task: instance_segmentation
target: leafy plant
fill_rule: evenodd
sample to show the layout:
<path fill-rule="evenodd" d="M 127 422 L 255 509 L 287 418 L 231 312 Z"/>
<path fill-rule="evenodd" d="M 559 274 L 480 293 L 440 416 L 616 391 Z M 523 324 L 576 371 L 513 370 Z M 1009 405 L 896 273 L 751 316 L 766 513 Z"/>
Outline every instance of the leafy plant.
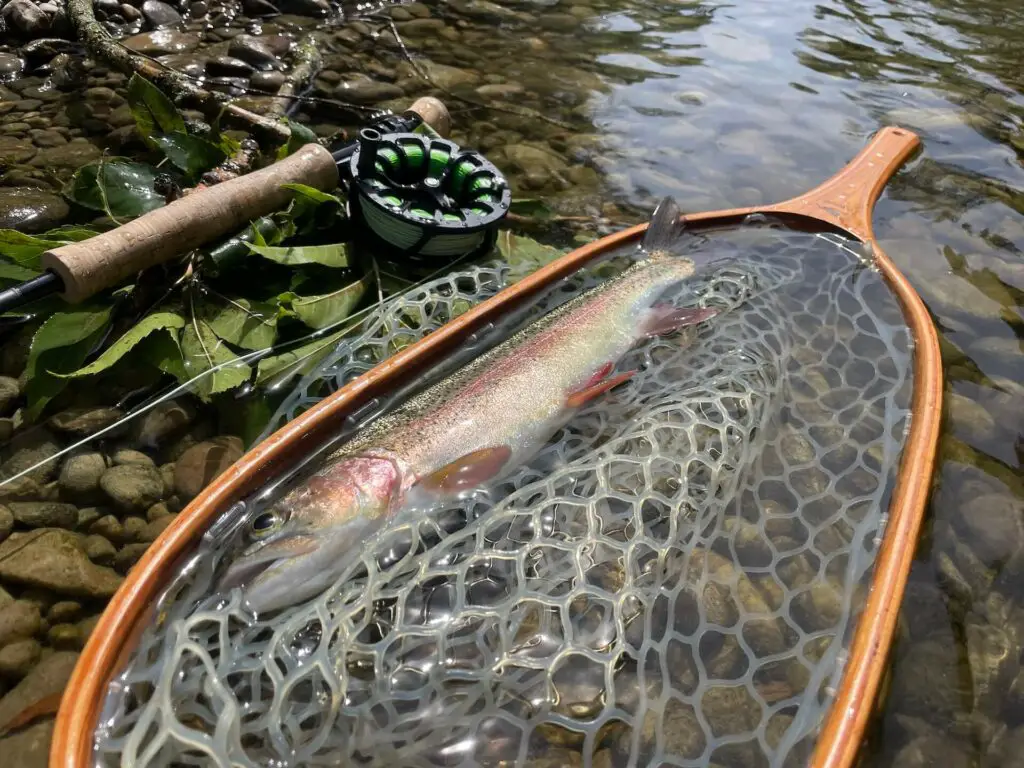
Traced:
<path fill-rule="evenodd" d="M 259 219 L 229 239 L 140 276 L 135 282 L 103 293 L 85 305 L 69 306 L 53 298 L 54 310 L 32 336 L 26 374 L 27 420 L 38 419 L 67 386 L 141 370 L 189 384 L 192 392 L 202 400 L 235 403 L 233 394 L 248 384 L 260 389 L 309 371 L 352 329 L 352 319 L 374 288 L 373 273 L 363 273 L 341 234 L 345 226 L 345 199 L 302 184 L 288 184 L 293 196 L 285 209 Z M 132 77 L 127 96 L 139 133 L 158 160 L 156 165 L 136 159 L 108 156 L 77 170 L 64 192 L 68 198 L 85 208 L 106 213 L 115 224 L 163 206 L 166 198 L 154 188 L 158 174 L 169 172 L 183 186 L 224 160 L 237 145 L 215 130 L 203 135 L 193 134 L 172 102 L 144 78 Z M 43 251 L 96 235 L 94 228 L 67 225 L 36 236 L 0 229 L 0 285 L 38 275 Z M 562 252 L 510 233 L 501 233 L 497 251 L 524 275 Z M 272 410 L 263 395 L 223 409 L 248 434 L 256 434 Z M 279 151 L 279 158 L 316 139 L 309 130 L 290 122 L 292 140 Z M 403 278 L 392 275 L 372 292 L 404 289 Z"/>

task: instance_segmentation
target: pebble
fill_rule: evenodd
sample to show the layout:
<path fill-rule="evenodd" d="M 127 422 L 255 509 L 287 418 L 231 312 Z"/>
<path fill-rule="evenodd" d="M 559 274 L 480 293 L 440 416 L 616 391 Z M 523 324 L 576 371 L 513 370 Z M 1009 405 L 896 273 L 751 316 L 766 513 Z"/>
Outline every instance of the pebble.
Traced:
<path fill-rule="evenodd" d="M 99 489 L 100 478 L 107 468 L 106 461 L 102 454 L 95 452 L 75 455 L 68 458 L 63 463 L 58 481 L 62 491 L 71 498 L 84 500 L 92 498 Z"/>
<path fill-rule="evenodd" d="M 0 676 L 15 680 L 23 678 L 38 661 L 41 655 L 42 647 L 36 639 L 24 639 L 6 645 L 0 648 Z"/>
<path fill-rule="evenodd" d="M 156 447 L 169 438 L 179 433 L 192 423 L 196 414 L 194 408 L 184 400 L 163 402 L 156 405 L 144 414 L 138 423 L 135 434 L 135 440 L 138 445 L 151 448 Z"/>
<path fill-rule="evenodd" d="M 140 535 L 148 524 L 144 518 L 133 516 L 128 516 L 123 521 L 124 536 L 127 541 L 132 542 L 140 540 Z"/>
<path fill-rule="evenodd" d="M 123 45 L 139 53 L 151 56 L 179 53 L 196 50 L 200 42 L 199 34 L 181 32 L 165 29 L 160 29 L 135 35 L 122 41 Z"/>
<path fill-rule="evenodd" d="M 0 79 L 4 80 L 16 78 L 21 72 L 23 64 L 21 59 L 17 56 L 7 53 L 0 53 Z"/>
<path fill-rule="evenodd" d="M 70 504 L 46 501 L 40 502 L 8 502 L 7 505 L 17 522 L 32 528 L 74 528 L 78 518 L 78 511 L 76 507 Z"/>
<path fill-rule="evenodd" d="M 243 454 L 244 446 L 240 438 L 233 436 L 220 436 L 193 446 L 184 452 L 175 463 L 175 488 L 184 500 L 191 500 L 214 479 L 234 463 Z"/>
<path fill-rule="evenodd" d="M 42 657 L 39 663 L 9 692 L 0 701 L 0 723 L 5 724 L 10 722 L 19 715 L 55 695 L 62 694 L 78 659 L 78 653 L 59 651 Z M 9 737 L 2 742 L 5 760 L 4 765 L 17 766 L 46 766 L 46 750 L 41 751 L 42 761 L 21 762 L 12 754 L 11 745 L 14 737 Z M 18 733 L 24 735 L 34 731 L 40 726 L 34 726 Z M 49 735 L 47 731 L 44 747 L 49 748 Z M 52 722 L 39 724 L 52 727 Z"/>
<path fill-rule="evenodd" d="M 16 406 L 17 401 L 21 393 L 21 388 L 17 379 L 6 376 L 0 376 L 0 416 L 8 415 L 14 411 Z"/>
<path fill-rule="evenodd" d="M 88 529 L 90 534 L 97 534 L 117 544 L 123 543 L 127 543 L 128 539 L 122 524 L 113 514 L 106 514 L 101 517 L 91 524 Z"/>
<path fill-rule="evenodd" d="M 11 165 L 15 165 L 20 164 L 32 159 L 38 151 L 36 147 L 22 137 L 0 136 L 0 160 L 6 164 Z M 15 102 L 7 102 L 12 104 Z"/>
<path fill-rule="evenodd" d="M 105 515 L 106 511 L 98 507 L 84 507 L 79 509 L 78 519 L 76 527 L 80 531 L 88 528 L 91 524 Z"/>
<path fill-rule="evenodd" d="M 59 225 L 68 216 L 70 209 L 67 203 L 59 196 L 33 187 L 0 187 L 0 228 L 17 229 L 29 233 L 44 231 Z M 50 150 L 44 150 L 34 155 L 35 158 Z M 25 124 L 24 131 L 28 130 L 29 126 Z"/>
<path fill-rule="evenodd" d="M 98 147 L 86 141 L 75 141 L 65 145 L 45 148 L 38 152 L 31 162 L 31 166 L 42 168 L 75 170 L 100 158 L 102 153 Z"/>
<path fill-rule="evenodd" d="M 174 522 L 175 517 L 169 515 L 155 519 L 144 526 L 139 532 L 136 538 L 139 542 L 148 543 L 155 541 L 158 537 L 168 526 Z"/>
<path fill-rule="evenodd" d="M 12 536 L 0 544 L 0 579 L 12 583 L 44 588 L 61 595 L 100 598 L 110 598 L 120 585 L 121 579 L 111 570 L 94 564 L 84 551 L 83 539 L 80 535 L 59 529 L 46 529 L 44 535 L 26 534 L 30 539 L 20 536 Z"/>
<path fill-rule="evenodd" d="M 142 556 L 148 548 L 148 543 L 137 543 L 127 545 L 117 552 L 114 564 L 114 568 L 122 574 L 126 574 L 130 569 Z"/>
<path fill-rule="evenodd" d="M 24 477 L 40 483 L 45 483 L 55 478 L 59 465 L 54 461 L 45 461 L 60 450 L 60 444 L 52 433 L 44 428 L 34 428 L 20 433 L 6 446 L 4 459 L 0 465 L 0 478 L 9 477 L 19 474 L 24 471 L 29 470 Z M 35 466 L 43 461 L 42 466 Z M 0 197 L 4 191 L 0 189 Z"/>
<path fill-rule="evenodd" d="M 0 503 L 0 541 L 6 539 L 13 529 L 15 520 L 13 514 L 10 509 Z"/>
<path fill-rule="evenodd" d="M 147 510 L 146 517 L 149 522 L 152 522 L 156 520 L 173 514 L 169 509 L 167 504 L 163 502 L 155 504 Z"/>
<path fill-rule="evenodd" d="M 144 510 L 163 498 L 164 489 L 162 475 L 153 465 L 124 464 L 114 466 L 105 471 L 100 480 L 100 486 L 118 508 L 127 511 Z"/>
<path fill-rule="evenodd" d="M 405 92 L 395 84 L 378 82 L 368 78 L 361 78 L 341 82 L 334 90 L 334 98 L 341 100 L 359 104 L 371 104 L 403 97 Z"/>
<path fill-rule="evenodd" d="M 65 623 L 61 624 L 57 624 L 49 628 L 47 632 L 47 641 L 52 647 L 63 650 L 71 650 L 80 648 L 82 646 L 80 629 L 74 624 Z"/>
<path fill-rule="evenodd" d="M 0 18 L 4 19 L 10 27 L 29 37 L 39 36 L 48 31 L 51 25 L 50 18 L 37 6 L 28 0 L 11 0 L 0 12 Z"/>
<path fill-rule="evenodd" d="M 96 534 L 92 534 L 87 536 L 83 545 L 86 555 L 95 563 L 102 566 L 109 566 L 113 564 L 117 551 L 116 547 L 104 536 Z"/>
<path fill-rule="evenodd" d="M 175 9 L 159 0 L 145 0 L 141 8 L 141 13 L 151 27 L 156 28 L 174 26 L 181 22 L 181 16 Z"/>
<path fill-rule="evenodd" d="M 39 607 L 31 602 L 24 600 L 17 600 L 0 609 L 0 647 L 17 640 L 34 636 L 40 629 L 42 622 Z"/>
<path fill-rule="evenodd" d="M 283 65 L 278 55 L 260 38 L 249 35 L 240 35 L 232 40 L 228 48 L 228 56 L 238 60 L 246 62 L 254 68 L 263 71 L 281 69 Z"/>
<path fill-rule="evenodd" d="M 154 461 L 146 453 L 131 449 L 119 449 L 112 455 L 111 460 L 114 465 L 134 465 L 148 467 L 155 467 Z"/>
<path fill-rule="evenodd" d="M 277 71 L 271 71 L 267 72 L 256 72 L 250 79 L 250 85 L 254 88 L 265 91 L 272 92 L 277 92 L 285 82 L 285 77 L 284 73 Z"/>
<path fill-rule="evenodd" d="M 282 12 L 287 13 L 315 18 L 326 17 L 330 12 L 330 7 L 326 0 L 279 0 L 279 7 Z"/>
<path fill-rule="evenodd" d="M 108 427 L 124 417 L 124 413 L 120 408 L 97 406 L 67 409 L 56 414 L 48 420 L 48 425 L 56 431 L 64 433 L 74 437 L 87 437 L 102 429 Z"/>
<path fill-rule="evenodd" d="M 227 77 L 249 76 L 254 70 L 253 66 L 244 60 L 230 56 L 220 56 L 206 62 L 205 69 L 205 73 L 209 76 L 214 77 L 218 77 L 222 76 Z"/>
<path fill-rule="evenodd" d="M 78 601 L 62 600 L 54 603 L 48 610 L 46 614 L 46 620 L 51 624 L 71 622 L 78 620 L 82 611 L 82 606 Z"/>

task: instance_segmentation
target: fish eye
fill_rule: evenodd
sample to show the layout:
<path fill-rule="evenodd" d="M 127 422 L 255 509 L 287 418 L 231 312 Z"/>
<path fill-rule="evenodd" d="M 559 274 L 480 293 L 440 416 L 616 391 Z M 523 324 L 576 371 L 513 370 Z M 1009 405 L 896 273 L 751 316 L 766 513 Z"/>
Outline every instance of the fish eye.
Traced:
<path fill-rule="evenodd" d="M 266 535 L 280 527 L 283 522 L 283 517 L 275 512 L 268 511 L 257 515 L 251 522 L 250 527 L 253 534 L 259 536 Z"/>

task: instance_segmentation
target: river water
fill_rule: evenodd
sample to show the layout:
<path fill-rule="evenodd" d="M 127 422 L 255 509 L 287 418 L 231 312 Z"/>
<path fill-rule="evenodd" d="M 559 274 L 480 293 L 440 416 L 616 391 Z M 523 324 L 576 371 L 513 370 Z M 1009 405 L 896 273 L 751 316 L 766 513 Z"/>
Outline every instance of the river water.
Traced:
<path fill-rule="evenodd" d="M 915 557 L 886 697 L 865 749 L 870 765 L 1024 765 L 1024 680 L 1020 667 L 1024 630 L 1024 362 L 1024 53 L 1024 7 L 1012 0 L 901 0 L 680 2 L 611 0 L 498 3 L 460 0 L 392 9 L 403 44 L 453 108 L 456 140 L 482 150 L 509 175 L 518 196 L 539 197 L 560 214 L 602 220 L 583 227 L 589 237 L 640 219 L 662 195 L 673 195 L 685 212 L 780 201 L 811 188 L 845 164 L 881 125 L 900 125 L 920 134 L 924 148 L 892 181 L 876 210 L 875 227 L 883 246 L 924 299 L 941 334 L 946 384 L 946 419 L 928 519 Z M 422 87 L 388 27 L 378 20 L 343 26 L 331 38 L 313 94 L 334 97 L 364 72 L 409 94 Z M 325 135 L 344 119 L 328 107 L 307 106 L 295 114 Z M 103 110 L 78 125 L 69 105 L 73 135 L 104 147 Z M 299 22 L 240 23 L 249 32 L 302 31 L 310 25 Z M 34 100 L 4 111 L 10 127 L 20 111 L 40 109 Z M 554 228 L 533 233 L 566 244 L 572 233 Z M 42 754 L 21 745 L 28 766 Z M 103 71 L 92 86 L 118 83 Z"/>

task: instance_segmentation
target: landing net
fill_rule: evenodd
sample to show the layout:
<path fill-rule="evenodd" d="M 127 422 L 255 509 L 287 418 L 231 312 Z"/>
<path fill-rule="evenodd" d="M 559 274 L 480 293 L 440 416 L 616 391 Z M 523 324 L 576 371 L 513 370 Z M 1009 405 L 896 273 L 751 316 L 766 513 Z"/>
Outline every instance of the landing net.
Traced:
<path fill-rule="evenodd" d="M 762 221 L 680 242 L 680 253 L 736 257 L 676 295 L 675 301 L 725 309 L 700 330 L 640 344 L 618 367 L 642 372 L 580 412 L 535 459 L 502 484 L 413 520 L 404 520 L 364 543 L 363 554 L 323 595 L 256 621 L 233 594 L 213 592 L 218 569 L 238 546 L 244 522 L 278 498 L 284 487 L 271 488 L 224 513 L 162 597 L 157 622 L 145 629 L 126 669 L 109 687 L 96 737 L 96 766 L 759 766 L 804 765 L 839 679 L 882 531 L 910 416 L 912 341 L 897 302 L 861 244 L 834 236 L 794 232 Z M 421 286 L 367 319 L 361 333 L 307 375 L 277 413 L 276 427 L 379 362 L 512 282 L 509 266 L 470 269 Z M 627 265 L 636 252 L 629 248 L 561 282 L 521 314 L 478 334 L 438 371 L 449 370 L 537 316 Z M 372 403 L 345 425 L 348 434 L 409 393 Z"/>

